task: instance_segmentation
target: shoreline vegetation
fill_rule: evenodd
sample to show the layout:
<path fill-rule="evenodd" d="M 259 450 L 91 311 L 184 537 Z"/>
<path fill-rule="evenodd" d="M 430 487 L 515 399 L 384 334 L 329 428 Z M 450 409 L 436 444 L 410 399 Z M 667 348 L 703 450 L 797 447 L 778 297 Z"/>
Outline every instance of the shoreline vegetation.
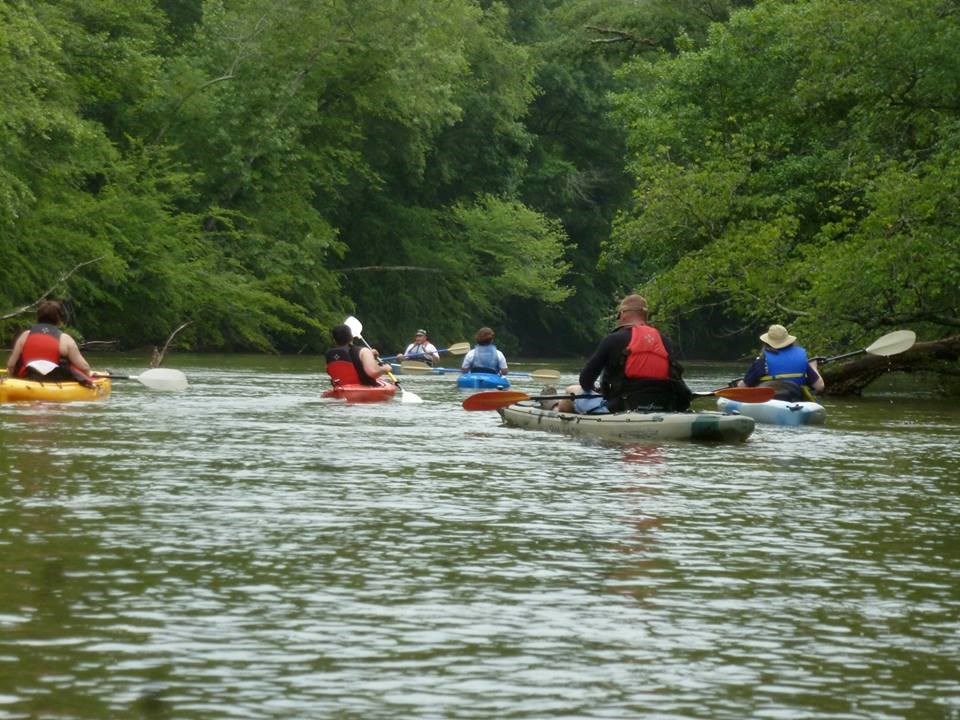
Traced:
<path fill-rule="evenodd" d="M 611 308 L 628 291 L 646 296 L 654 324 L 673 339 L 682 357 L 751 357 L 760 332 L 774 322 L 786 325 L 820 354 L 862 347 L 884 333 L 910 327 L 922 342 L 893 365 L 898 372 L 930 372 L 953 388 L 960 350 L 960 107 L 956 102 L 960 66 L 958 10 L 940 0 L 882 0 L 839 7 L 829 0 L 765 3 L 720 0 L 709 7 L 654 0 L 642 6 L 574 0 L 562 3 L 481 3 L 474 0 L 328 4 L 295 2 L 222 7 L 198 1 L 78 4 L 41 0 L 3 5 L 0 123 L 0 342 L 7 343 L 26 325 L 39 298 L 64 300 L 71 335 L 118 349 L 157 348 L 154 364 L 182 351 L 318 353 L 328 344 L 329 329 L 349 313 L 361 317 L 374 345 L 395 350 L 414 328 L 427 327 L 433 337 L 464 338 L 479 326 L 491 326 L 506 355 L 586 356 L 611 324 Z"/>

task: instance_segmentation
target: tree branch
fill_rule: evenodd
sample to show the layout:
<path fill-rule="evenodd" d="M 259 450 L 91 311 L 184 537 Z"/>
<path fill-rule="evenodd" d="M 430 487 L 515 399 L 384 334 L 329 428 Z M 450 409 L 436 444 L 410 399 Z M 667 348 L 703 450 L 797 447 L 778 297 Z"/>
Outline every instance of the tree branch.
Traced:
<path fill-rule="evenodd" d="M 167 339 L 161 351 L 158 353 L 155 347 L 150 362 L 150 367 L 153 368 L 159 367 L 162 363 L 165 354 L 172 340 L 179 332 L 192 323 L 192 321 L 188 321 L 183 323 L 173 331 Z"/>
<path fill-rule="evenodd" d="M 78 264 L 70 270 L 60 276 L 54 284 L 32 303 L 10 312 L 10 313 L 0 316 L 0 320 L 4 320 L 12 318 L 22 314 L 36 307 L 54 291 L 58 287 L 66 282 L 76 271 L 85 266 L 102 260 L 105 256 L 101 256 L 91 260 L 85 261 Z"/>
<path fill-rule="evenodd" d="M 440 273 L 445 272 L 441 269 L 417 266 L 360 266 L 362 267 L 342 268 L 333 271 L 342 274 L 357 272 L 404 271 L 417 272 Z"/>
<path fill-rule="evenodd" d="M 586 26 L 586 29 L 605 35 L 605 37 L 590 40 L 591 43 L 604 43 L 627 42 L 652 48 L 658 48 L 658 43 L 648 38 L 641 38 L 629 31 L 613 28 L 609 28 L 594 26 Z"/>

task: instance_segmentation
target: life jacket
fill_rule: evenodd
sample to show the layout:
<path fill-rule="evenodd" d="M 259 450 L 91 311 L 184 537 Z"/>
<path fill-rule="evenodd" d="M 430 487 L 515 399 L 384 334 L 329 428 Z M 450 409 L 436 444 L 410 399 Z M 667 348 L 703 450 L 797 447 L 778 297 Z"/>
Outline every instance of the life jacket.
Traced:
<path fill-rule="evenodd" d="M 805 385 L 808 366 L 808 360 L 806 351 L 795 343 L 785 348 L 775 351 L 763 349 L 767 373 L 759 378 L 761 382 L 776 380 L 787 380 L 800 385 Z"/>
<path fill-rule="evenodd" d="M 60 355 L 60 339 L 62 332 L 57 326 L 40 322 L 30 328 L 15 369 L 15 375 L 19 377 L 54 382 L 77 382 L 88 387 L 94 387 L 93 378 Z M 55 363 L 59 366 L 45 375 L 27 366 L 36 360 L 44 360 Z"/>
<path fill-rule="evenodd" d="M 368 376 L 359 357 L 360 348 L 353 345 L 334 347 L 326 351 L 325 356 L 328 373 L 334 385 L 366 385 L 375 386 L 379 384 L 377 380 Z"/>
<path fill-rule="evenodd" d="M 645 409 L 668 411 L 681 411 L 689 408 L 691 393 L 679 377 L 675 378 L 671 372 L 670 358 L 661 334 L 653 326 L 631 326 L 630 340 L 620 356 L 612 366 L 605 368 L 601 389 L 602 393 L 607 400 L 607 406 L 613 413 L 624 410 Z"/>
<path fill-rule="evenodd" d="M 31 368 L 26 366 L 33 361 L 44 360 L 60 365 L 63 359 L 60 353 L 60 338 L 62 331 L 55 325 L 40 323 L 31 327 L 22 349 L 16 372 L 17 376 L 23 378 L 31 374 Z"/>
<path fill-rule="evenodd" d="M 485 345 L 478 345 L 476 346 L 469 370 L 472 372 L 483 373 L 500 374 L 499 360 L 496 347 L 493 343 Z"/>
<path fill-rule="evenodd" d="M 423 344 L 411 343 L 409 344 L 403 354 L 406 356 L 415 355 L 418 357 L 410 358 L 418 362 L 422 362 L 432 367 L 434 363 L 434 358 L 431 356 L 433 351 L 429 351 L 426 349 L 430 342 L 426 340 Z"/>
<path fill-rule="evenodd" d="M 633 325 L 631 332 L 631 338 L 626 349 L 626 355 L 624 367 L 624 375 L 628 378 L 669 380 L 669 357 L 661 335 L 655 328 L 645 325 L 641 326 Z"/>

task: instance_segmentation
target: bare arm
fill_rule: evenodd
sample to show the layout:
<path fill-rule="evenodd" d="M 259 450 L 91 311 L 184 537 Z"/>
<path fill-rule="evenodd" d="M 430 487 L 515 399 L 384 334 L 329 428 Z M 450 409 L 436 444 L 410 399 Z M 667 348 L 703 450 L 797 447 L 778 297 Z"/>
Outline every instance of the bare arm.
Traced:
<path fill-rule="evenodd" d="M 359 357 L 364 370 L 367 375 L 372 378 L 377 378 L 391 370 L 389 364 L 381 365 L 378 362 L 377 357 L 372 349 L 366 348 L 361 348 Z"/>
<path fill-rule="evenodd" d="M 7 366 L 8 373 L 13 374 L 16 368 L 16 365 L 21 355 L 23 346 L 29 331 L 24 331 L 17 339 L 10 355 L 8 359 Z"/>
<path fill-rule="evenodd" d="M 819 372 L 818 365 L 818 361 L 816 359 L 808 361 L 809 367 L 812 372 L 807 374 L 815 376 L 815 380 L 811 383 L 810 382 L 812 388 L 815 392 L 820 393 L 825 389 L 825 384 L 823 379 Z"/>
<path fill-rule="evenodd" d="M 60 339 L 60 347 L 61 355 L 67 358 L 70 363 L 84 372 L 89 374 L 91 371 L 91 367 L 81 353 L 75 340 L 70 336 L 63 332 Z"/>

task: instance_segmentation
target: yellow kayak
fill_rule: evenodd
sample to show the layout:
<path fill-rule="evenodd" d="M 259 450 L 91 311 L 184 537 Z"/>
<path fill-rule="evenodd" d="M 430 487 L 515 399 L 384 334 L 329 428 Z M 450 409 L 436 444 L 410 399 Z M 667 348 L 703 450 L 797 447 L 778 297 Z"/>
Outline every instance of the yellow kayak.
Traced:
<path fill-rule="evenodd" d="M 60 381 L 39 381 L 8 377 L 6 373 L 0 373 L 0 403 L 41 401 L 47 402 L 94 401 L 107 399 L 111 392 L 111 380 L 106 377 L 95 378 L 94 387 L 90 388 L 76 382 Z"/>

